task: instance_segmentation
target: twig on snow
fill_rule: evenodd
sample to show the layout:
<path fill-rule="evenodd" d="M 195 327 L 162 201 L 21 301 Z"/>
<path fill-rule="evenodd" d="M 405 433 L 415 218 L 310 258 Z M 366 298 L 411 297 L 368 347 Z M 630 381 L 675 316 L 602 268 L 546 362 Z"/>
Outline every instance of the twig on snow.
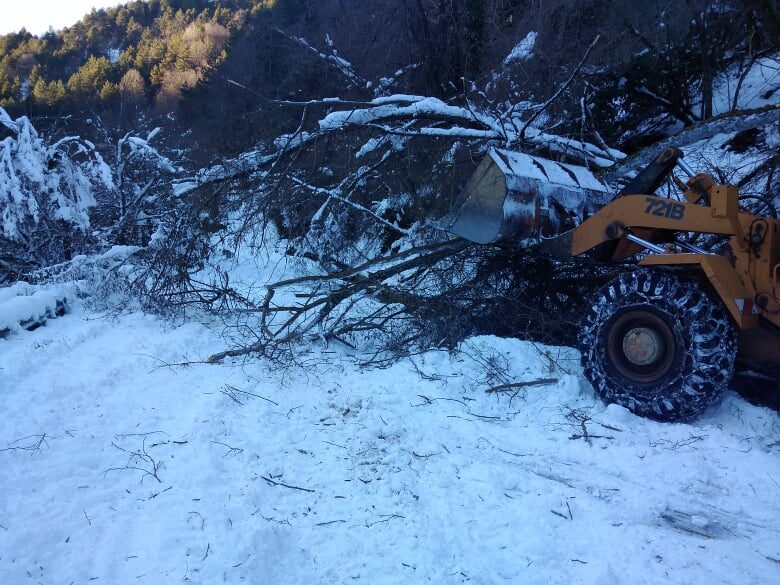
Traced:
<path fill-rule="evenodd" d="M 484 393 L 489 393 L 504 392 L 520 388 L 532 386 L 537 386 L 551 384 L 559 382 L 557 378 L 545 378 L 529 381 L 502 384 L 486 389 Z"/>
<path fill-rule="evenodd" d="M 200 529 L 203 530 L 205 527 L 205 519 L 202 515 L 202 514 L 196 511 L 190 511 L 188 514 L 188 518 L 187 522 L 189 523 L 189 521 L 192 516 L 196 516 L 200 519 L 201 523 Z"/>
<path fill-rule="evenodd" d="M 212 441 L 213 444 L 217 444 L 225 447 L 229 450 L 223 454 L 223 459 L 229 455 L 243 453 L 243 449 L 236 447 L 234 447 L 226 443 L 217 441 Z"/>
<path fill-rule="evenodd" d="M 46 433 L 41 434 L 31 435 L 16 440 L 9 444 L 9 446 L 0 450 L 0 452 L 11 451 L 27 451 L 33 454 L 40 452 L 44 446 L 48 448 L 48 443 L 46 439 Z M 18 444 L 31 439 L 34 439 L 28 444 L 19 445 Z"/>
<path fill-rule="evenodd" d="M 405 519 L 405 517 L 401 515 L 395 514 L 389 514 L 391 515 L 386 515 L 382 519 L 372 523 L 364 525 L 368 528 L 378 524 L 388 522 L 391 520 L 396 518 Z"/>
<path fill-rule="evenodd" d="M 446 401 L 450 401 L 458 403 L 464 406 L 468 406 L 464 401 L 452 398 L 444 397 L 436 397 L 432 398 L 422 395 L 417 395 L 425 401 L 419 404 L 413 404 L 410 406 L 415 407 L 432 404 L 435 401 L 441 400 Z"/>
<path fill-rule="evenodd" d="M 225 389 L 229 391 L 232 394 L 228 394 L 223 389 L 223 393 L 229 396 L 235 400 L 234 394 L 239 394 L 247 396 L 254 398 L 258 398 L 279 407 L 279 403 L 258 394 L 253 393 L 248 391 L 242 390 L 228 384 L 225 384 Z"/>
<path fill-rule="evenodd" d="M 336 520 L 321 522 L 314 525 L 317 526 L 325 526 L 338 523 L 344 523 L 347 521 L 342 519 L 338 519 Z"/>
<path fill-rule="evenodd" d="M 144 437 L 140 451 L 133 451 L 125 449 L 112 442 L 111 445 L 122 452 L 130 454 L 127 463 L 124 467 L 109 468 L 104 473 L 104 478 L 110 471 L 116 471 L 133 470 L 142 472 L 141 483 L 145 477 L 150 476 L 162 484 L 162 481 L 158 474 L 164 462 L 153 459 L 146 450 L 146 437 Z"/>
<path fill-rule="evenodd" d="M 297 486 L 295 486 L 276 481 L 265 476 L 259 476 L 269 483 L 275 486 L 279 486 L 284 487 L 290 489 L 302 491 L 310 493 L 315 493 L 315 490 Z"/>

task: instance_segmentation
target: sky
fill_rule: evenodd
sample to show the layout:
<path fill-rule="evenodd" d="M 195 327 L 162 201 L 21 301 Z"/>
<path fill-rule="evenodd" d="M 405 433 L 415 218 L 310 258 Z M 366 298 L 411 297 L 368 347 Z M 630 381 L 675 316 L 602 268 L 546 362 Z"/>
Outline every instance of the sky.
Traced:
<path fill-rule="evenodd" d="M 23 27 L 33 34 L 44 34 L 51 25 L 56 30 L 73 24 L 79 20 L 93 8 L 102 8 L 119 5 L 129 0 L 0 0 L 0 34 L 18 31 Z"/>

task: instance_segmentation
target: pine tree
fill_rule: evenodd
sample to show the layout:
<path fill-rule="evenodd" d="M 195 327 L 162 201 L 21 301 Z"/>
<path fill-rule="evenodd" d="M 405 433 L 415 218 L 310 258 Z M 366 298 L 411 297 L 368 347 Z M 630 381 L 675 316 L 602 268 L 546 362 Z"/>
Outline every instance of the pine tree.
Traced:
<path fill-rule="evenodd" d="M 99 94 L 101 101 L 106 102 L 110 101 L 118 95 L 117 86 L 109 81 L 105 81 L 103 85 L 100 90 Z"/>
<path fill-rule="evenodd" d="M 123 104 L 133 108 L 137 108 L 144 102 L 146 95 L 146 85 L 142 75 L 137 69 L 130 69 L 123 76 L 118 85 L 118 91 Z"/>

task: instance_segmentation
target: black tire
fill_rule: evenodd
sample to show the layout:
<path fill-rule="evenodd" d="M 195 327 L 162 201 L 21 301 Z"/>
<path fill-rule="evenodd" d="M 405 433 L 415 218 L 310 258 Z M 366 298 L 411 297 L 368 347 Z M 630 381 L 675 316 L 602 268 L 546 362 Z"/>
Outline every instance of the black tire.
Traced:
<path fill-rule="evenodd" d="M 637 415 L 660 421 L 678 421 L 691 419 L 704 411 L 721 393 L 732 377 L 737 344 L 735 330 L 720 300 L 708 293 L 706 285 L 692 280 L 683 280 L 672 274 L 654 270 L 639 270 L 620 275 L 599 290 L 583 320 L 579 346 L 584 374 L 602 400 L 624 406 Z"/>

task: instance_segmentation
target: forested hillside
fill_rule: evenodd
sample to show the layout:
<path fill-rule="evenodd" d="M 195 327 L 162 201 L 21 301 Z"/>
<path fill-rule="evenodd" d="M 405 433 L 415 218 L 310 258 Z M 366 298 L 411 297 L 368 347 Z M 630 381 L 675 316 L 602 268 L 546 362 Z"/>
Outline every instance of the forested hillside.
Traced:
<path fill-rule="evenodd" d="M 448 99 L 475 92 L 502 69 L 513 69 L 503 81 L 505 91 L 546 99 L 567 76 L 596 35 L 601 35 L 574 91 L 570 92 L 568 108 L 577 104 L 571 98 L 583 96 L 601 123 L 605 119 L 624 124 L 616 128 L 605 124 L 599 129 L 612 139 L 654 110 L 665 114 L 686 126 L 738 105 L 738 91 L 734 103 L 718 104 L 715 99 L 719 76 L 731 67 L 743 68 L 777 48 L 780 26 L 776 2 L 714 2 L 699 0 L 680 2 L 536 2 L 528 0 L 459 0 L 451 3 L 422 0 L 378 0 L 362 2 L 291 0 L 148 0 L 90 13 L 72 26 L 37 37 L 24 31 L 0 37 L 0 105 L 11 113 L 40 117 L 56 117 L 78 112 L 96 112 L 114 122 L 130 126 L 140 118 L 176 112 L 184 101 L 190 120 L 206 123 L 197 114 L 218 114 L 234 123 L 266 105 L 262 99 L 313 99 L 347 91 L 359 96 L 379 87 Z M 535 58 L 512 56 L 511 50 L 531 32 Z M 242 94 L 226 80 L 235 79 L 258 94 Z M 350 78 L 338 65 L 341 57 L 351 64 L 357 77 Z M 254 119 L 269 134 L 276 130 L 270 120 Z"/>
<path fill-rule="evenodd" d="M 31 112 L 52 114 L 63 110 L 77 111 L 91 108 L 113 112 L 121 107 L 145 109 L 154 106 L 161 112 L 169 112 L 180 99 L 182 89 L 194 86 L 206 72 L 224 59 L 226 45 L 231 34 L 242 27 L 249 9 L 262 7 L 255 2 L 228 2 L 225 8 L 208 1 L 176 2 L 163 1 L 135 2 L 112 9 L 95 11 L 62 31 L 51 31 L 39 38 L 23 31 L 0 38 L 0 106 L 11 109 L 25 107 Z"/>

